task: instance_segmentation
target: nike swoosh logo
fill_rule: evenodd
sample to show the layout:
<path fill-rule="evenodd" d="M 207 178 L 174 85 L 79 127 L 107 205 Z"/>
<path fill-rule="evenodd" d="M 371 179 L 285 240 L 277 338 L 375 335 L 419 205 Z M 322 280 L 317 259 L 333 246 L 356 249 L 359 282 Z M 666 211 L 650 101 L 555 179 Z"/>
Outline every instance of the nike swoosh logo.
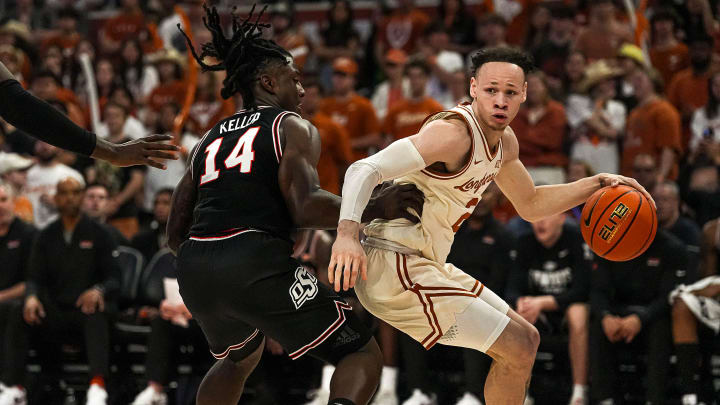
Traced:
<path fill-rule="evenodd" d="M 598 197 L 593 205 L 590 210 L 587 217 L 585 218 L 584 223 L 585 226 L 590 226 L 590 220 L 592 216 L 592 214 L 599 200 L 604 194 L 604 193 L 599 197 Z"/>
<path fill-rule="evenodd" d="M 479 159 L 481 160 L 475 160 L 474 163 L 476 165 L 484 161 L 482 160 L 484 159 Z"/>

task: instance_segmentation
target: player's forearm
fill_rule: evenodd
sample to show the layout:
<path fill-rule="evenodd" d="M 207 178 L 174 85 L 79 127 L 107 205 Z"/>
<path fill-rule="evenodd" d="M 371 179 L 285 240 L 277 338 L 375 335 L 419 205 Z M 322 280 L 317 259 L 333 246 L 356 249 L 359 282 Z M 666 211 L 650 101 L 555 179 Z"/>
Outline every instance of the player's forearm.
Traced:
<path fill-rule="evenodd" d="M 553 185 L 539 186 L 535 188 L 535 195 L 527 203 L 520 206 L 518 210 L 522 217 L 528 221 L 533 222 L 549 216 L 564 212 L 585 202 L 594 192 L 600 188 L 600 179 L 596 176 L 584 178 L 571 183 Z"/>
<path fill-rule="evenodd" d="M 0 82 L 0 116 L 12 125 L 38 139 L 66 150 L 88 156 L 92 154 L 96 144 L 96 135 L 76 125 L 63 114 L 42 100 L 35 97 L 23 89 L 16 80 L 11 79 Z"/>

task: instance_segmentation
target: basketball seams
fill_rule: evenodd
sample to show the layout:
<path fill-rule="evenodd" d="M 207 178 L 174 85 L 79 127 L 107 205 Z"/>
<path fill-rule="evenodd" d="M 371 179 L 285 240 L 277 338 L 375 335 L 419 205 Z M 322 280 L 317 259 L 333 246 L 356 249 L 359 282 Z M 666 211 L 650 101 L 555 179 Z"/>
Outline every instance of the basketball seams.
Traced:
<path fill-rule="evenodd" d="M 596 236 L 595 232 L 599 223 L 601 219 L 609 208 L 618 200 L 627 194 L 635 190 L 630 189 L 616 197 L 610 202 L 606 204 L 603 210 L 598 216 L 593 226 L 590 243 L 590 247 L 594 252 L 594 240 Z"/>
<path fill-rule="evenodd" d="M 626 227 L 623 233 L 615 243 L 613 246 L 608 249 L 605 253 L 601 254 L 603 258 L 615 249 L 620 243 L 625 236 L 630 230 L 635 220 L 638 216 L 642 207 L 643 199 L 641 194 L 635 190 L 631 190 L 638 195 L 638 203 L 633 217 L 630 222 Z M 623 261 L 631 259 L 626 257 Z"/>

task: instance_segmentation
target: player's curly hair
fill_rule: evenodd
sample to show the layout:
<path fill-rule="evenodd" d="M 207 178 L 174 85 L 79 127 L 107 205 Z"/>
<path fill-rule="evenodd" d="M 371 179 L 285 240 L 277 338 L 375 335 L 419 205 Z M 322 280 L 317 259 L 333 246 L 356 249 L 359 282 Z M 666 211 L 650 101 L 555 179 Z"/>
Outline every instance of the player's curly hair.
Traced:
<path fill-rule="evenodd" d="M 212 35 L 212 41 L 202 45 L 200 55 L 197 54 L 191 40 L 178 23 L 178 27 L 183 35 L 194 57 L 204 71 L 226 71 L 226 77 L 223 82 L 221 95 L 225 100 L 238 92 L 242 95 L 244 105 L 250 107 L 255 106 L 255 98 L 252 92 L 252 85 L 260 73 L 272 62 L 278 62 L 287 64 L 290 53 L 273 41 L 261 38 L 263 28 L 269 28 L 269 24 L 259 22 L 268 5 L 262 9 L 253 20 L 255 4 L 248 15 L 242 22 L 233 7 L 232 14 L 232 36 L 227 39 L 221 25 L 220 18 L 216 8 L 203 4 L 206 16 L 202 19 L 205 26 Z M 202 61 L 207 55 L 220 61 L 217 65 L 208 65 Z"/>
<path fill-rule="evenodd" d="M 484 48 L 471 55 L 471 61 L 470 74 L 474 77 L 480 67 L 486 63 L 493 62 L 505 62 L 517 65 L 521 68 L 526 76 L 534 70 L 534 63 L 532 58 L 528 53 L 521 49 L 507 46 L 499 46 L 497 47 Z"/>

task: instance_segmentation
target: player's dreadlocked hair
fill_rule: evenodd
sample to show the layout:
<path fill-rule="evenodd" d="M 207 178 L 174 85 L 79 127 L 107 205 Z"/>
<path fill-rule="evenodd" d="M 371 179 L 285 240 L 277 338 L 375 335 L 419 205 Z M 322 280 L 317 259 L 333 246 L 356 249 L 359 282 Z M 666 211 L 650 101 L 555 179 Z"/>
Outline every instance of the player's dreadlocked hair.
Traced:
<path fill-rule="evenodd" d="M 209 7 L 203 4 L 206 15 L 202 20 L 205 26 L 212 35 L 212 41 L 202 45 L 202 51 L 198 57 L 191 40 L 178 23 L 178 27 L 185 38 L 192 53 L 204 72 L 226 70 L 226 75 L 221 92 L 222 98 L 227 99 L 239 91 L 242 96 L 244 104 L 249 107 L 254 106 L 255 99 L 251 89 L 253 82 L 257 79 L 257 75 L 273 60 L 288 63 L 286 59 L 292 55 L 273 41 L 261 38 L 261 29 L 270 27 L 270 24 L 258 23 L 268 5 L 264 7 L 252 22 L 255 6 L 251 9 L 250 14 L 241 22 L 233 7 L 232 14 L 232 34 L 231 38 L 226 38 L 220 22 L 220 17 L 215 7 Z M 214 65 L 208 65 L 203 62 L 205 55 L 215 58 L 221 62 Z"/>

